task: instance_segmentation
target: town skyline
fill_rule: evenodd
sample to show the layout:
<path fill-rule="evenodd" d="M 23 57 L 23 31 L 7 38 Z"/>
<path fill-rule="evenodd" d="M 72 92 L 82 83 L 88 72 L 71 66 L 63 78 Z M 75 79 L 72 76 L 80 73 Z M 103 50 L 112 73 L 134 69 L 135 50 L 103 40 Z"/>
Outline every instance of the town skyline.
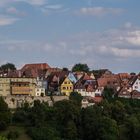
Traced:
<path fill-rule="evenodd" d="M 67 67 L 70 69 L 75 63 L 85 63 L 92 69 L 108 69 L 115 73 L 124 72 L 134 72 L 138 73 L 140 69 L 139 61 L 140 55 L 140 25 L 139 16 L 140 8 L 139 10 L 140 1 L 134 0 L 79 0 L 75 1 L 67 0 L 1 0 L 0 3 L 0 65 L 10 62 L 15 64 L 17 68 L 19 68 L 28 63 L 47 63 L 54 67 Z"/>

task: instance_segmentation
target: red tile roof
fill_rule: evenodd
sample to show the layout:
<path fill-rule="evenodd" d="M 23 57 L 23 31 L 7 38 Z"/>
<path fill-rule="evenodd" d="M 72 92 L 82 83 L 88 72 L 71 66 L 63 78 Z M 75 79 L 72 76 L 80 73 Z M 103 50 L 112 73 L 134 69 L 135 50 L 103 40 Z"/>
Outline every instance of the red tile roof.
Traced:
<path fill-rule="evenodd" d="M 25 64 L 21 69 L 22 76 L 29 77 L 41 77 L 45 76 L 45 74 L 48 68 L 49 70 L 50 66 L 46 63 L 36 63 L 34 64 Z"/>
<path fill-rule="evenodd" d="M 27 69 L 36 69 L 45 70 L 50 68 L 50 66 L 46 63 L 36 63 L 32 64 L 26 64 L 20 69 L 23 71 Z"/>

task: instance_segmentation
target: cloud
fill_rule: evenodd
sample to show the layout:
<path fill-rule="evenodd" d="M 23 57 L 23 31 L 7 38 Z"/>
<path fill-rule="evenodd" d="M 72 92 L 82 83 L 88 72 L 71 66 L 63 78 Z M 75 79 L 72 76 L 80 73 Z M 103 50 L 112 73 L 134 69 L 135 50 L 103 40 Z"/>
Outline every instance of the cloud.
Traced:
<path fill-rule="evenodd" d="M 60 4 L 56 4 L 54 5 L 47 5 L 41 8 L 41 10 L 45 15 L 49 15 L 55 13 L 55 14 L 64 13 L 68 12 L 70 9 L 71 8 L 64 8 L 64 6 Z"/>
<path fill-rule="evenodd" d="M 14 7 L 11 7 L 7 8 L 7 13 L 13 14 L 17 14 L 18 12 L 18 10 Z"/>
<path fill-rule="evenodd" d="M 112 8 L 98 7 L 85 7 L 81 8 L 79 11 L 74 12 L 78 15 L 91 16 L 98 16 L 111 15 L 109 14 L 113 15 L 117 15 L 123 12 L 124 10 L 120 8 Z"/>
<path fill-rule="evenodd" d="M 55 4 L 57 5 L 46 5 L 45 8 L 47 9 L 58 10 L 62 8 L 64 6 L 60 4 Z"/>
<path fill-rule="evenodd" d="M 99 49 L 100 53 L 107 54 L 107 55 L 111 55 L 115 56 L 119 58 L 135 58 L 140 57 L 140 49 L 138 50 L 133 50 L 133 48 L 129 49 L 130 48 L 119 48 L 104 46 L 103 46 L 99 47 Z"/>
<path fill-rule="evenodd" d="M 45 5 L 47 2 L 47 0 L 14 0 L 17 2 L 25 2 L 31 5 L 40 6 Z"/>
<path fill-rule="evenodd" d="M 27 14 L 25 12 L 17 10 L 15 7 L 8 7 L 6 10 L 7 14 L 11 14 L 19 16 L 25 16 Z"/>
<path fill-rule="evenodd" d="M 14 3 L 24 2 L 34 6 L 41 6 L 47 4 L 48 0 L 0 0 L 0 7 L 6 6 Z"/>
<path fill-rule="evenodd" d="M 22 57 L 29 55 L 27 59 L 31 58 L 30 54 L 32 53 L 32 60 L 38 60 L 37 57 L 40 60 L 48 58 L 49 63 L 51 63 L 55 66 L 59 66 L 58 65 L 62 66 L 72 65 L 76 63 L 81 62 L 87 63 L 90 67 L 95 69 L 102 68 L 108 68 L 116 71 L 120 69 L 121 70 L 129 71 L 134 69 L 139 70 L 139 68 L 136 63 L 137 60 L 137 63 L 140 57 L 140 44 L 139 40 L 140 36 L 140 28 L 136 28 L 131 25 L 132 26 L 128 28 L 124 27 L 124 28 L 113 29 L 102 32 L 87 32 L 89 31 L 79 33 L 67 38 L 65 36 L 62 40 L 51 42 L 44 41 L 26 40 L 17 40 L 1 39 L 0 42 L 0 47 L 1 51 L 9 52 L 11 54 L 15 54 L 16 59 L 17 58 L 17 54 L 24 56 Z M 27 62 L 26 57 L 22 60 L 22 61 L 26 60 Z M 55 59 L 51 59 L 54 57 L 55 55 Z M 133 68 L 132 66 L 133 63 Z"/>
<path fill-rule="evenodd" d="M 127 43 L 131 43 L 133 45 L 140 46 L 140 30 L 136 30 L 136 31 L 129 32 L 128 36 L 123 38 L 125 39 L 125 40 L 129 42 Z"/>
<path fill-rule="evenodd" d="M 4 26 L 13 24 L 14 23 L 19 20 L 19 19 L 7 16 L 1 15 L 0 16 L 0 26 Z"/>

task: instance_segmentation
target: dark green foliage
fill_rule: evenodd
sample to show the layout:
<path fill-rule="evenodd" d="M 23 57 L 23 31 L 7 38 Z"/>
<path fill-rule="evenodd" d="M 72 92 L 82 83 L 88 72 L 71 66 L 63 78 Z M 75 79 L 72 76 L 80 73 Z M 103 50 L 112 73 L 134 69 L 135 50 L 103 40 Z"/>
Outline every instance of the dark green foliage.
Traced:
<path fill-rule="evenodd" d="M 108 100 L 109 100 L 113 98 L 114 94 L 114 90 L 111 88 L 104 87 L 106 88 L 104 88 L 103 97 Z"/>
<path fill-rule="evenodd" d="M 19 137 L 19 133 L 16 131 L 9 131 L 7 137 L 8 139 L 13 140 L 17 139 Z"/>
<path fill-rule="evenodd" d="M 64 71 L 69 71 L 69 69 L 65 67 L 61 70 Z"/>
<path fill-rule="evenodd" d="M 70 96 L 69 97 L 70 100 L 74 101 L 77 105 L 81 106 L 81 102 L 83 98 L 84 97 L 80 96 L 82 95 L 77 92 L 71 92 Z"/>
<path fill-rule="evenodd" d="M 14 64 L 10 63 L 5 63 L 7 64 L 4 64 L 0 66 L 0 70 L 4 72 L 8 72 L 8 70 L 16 70 L 16 68 Z"/>
<path fill-rule="evenodd" d="M 78 136 L 76 124 L 75 125 L 74 121 L 68 121 L 66 125 L 66 127 L 64 131 L 64 138 L 68 140 L 74 140 L 78 139 L 77 136 Z"/>
<path fill-rule="evenodd" d="M 8 106 L 5 102 L 1 96 L 0 98 L 0 131 L 3 130 L 5 130 L 10 122 L 11 118 L 11 114 L 9 108 L 8 110 Z"/>
<path fill-rule="evenodd" d="M 81 96 L 75 92 L 72 92 L 70 96 L 70 100 L 64 100 L 56 102 L 53 107 L 48 106 L 48 104 L 44 102 L 41 103 L 39 100 L 34 101 L 34 106 L 30 107 L 28 103 L 25 103 L 22 108 L 18 108 L 14 111 L 12 122 L 17 125 L 22 125 L 27 127 L 24 128 L 28 128 L 27 134 L 34 140 L 139 140 L 140 138 L 140 100 L 125 99 L 119 98 L 112 98 L 112 96 L 108 96 L 100 103 L 96 105 L 83 109 L 82 110 L 80 106 L 81 102 Z M 11 115 L 7 105 L 1 97 L 0 100 L 0 127 L 3 131 L 9 124 L 11 119 Z M 19 135 L 13 130 L 8 133 L 8 138 L 15 139 Z M 106 95 L 111 95 L 114 93 L 108 89 Z"/>
<path fill-rule="evenodd" d="M 6 137 L 0 136 L 0 140 L 8 140 Z"/>
<path fill-rule="evenodd" d="M 125 121 L 126 135 L 128 140 L 136 140 L 140 139 L 140 121 L 137 117 L 137 115 L 135 115 L 130 117 Z"/>
<path fill-rule="evenodd" d="M 72 69 L 73 72 L 79 71 L 88 72 L 89 70 L 89 68 L 87 64 L 83 64 L 79 63 L 80 64 L 75 64 Z"/>
<path fill-rule="evenodd" d="M 34 128 L 30 128 L 30 131 L 29 129 L 28 133 L 32 138 L 34 140 L 61 140 L 60 136 L 59 138 L 59 133 L 56 131 L 57 130 L 51 127 L 45 126 L 46 127 L 42 126 L 44 127 Z"/>
<path fill-rule="evenodd" d="M 102 140 L 117 140 L 118 138 L 118 127 L 116 121 L 107 117 L 102 116 L 102 110 L 99 106 L 95 106 L 93 107 L 89 107 L 83 110 L 82 117 L 83 131 L 83 135 L 84 133 L 83 138 L 85 140 L 99 140 L 97 139 Z"/>
<path fill-rule="evenodd" d="M 123 104 L 119 101 L 115 101 L 115 102 L 111 104 L 112 116 L 112 118 L 116 120 L 118 123 L 122 123 L 124 120 L 126 113 L 125 109 L 124 104 Z"/>

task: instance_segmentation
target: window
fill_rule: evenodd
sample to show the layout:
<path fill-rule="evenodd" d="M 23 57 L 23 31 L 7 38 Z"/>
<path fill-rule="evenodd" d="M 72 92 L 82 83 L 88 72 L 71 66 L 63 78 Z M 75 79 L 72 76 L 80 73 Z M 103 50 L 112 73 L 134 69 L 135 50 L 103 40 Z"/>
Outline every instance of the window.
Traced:
<path fill-rule="evenodd" d="M 67 89 L 65 88 L 67 87 L 62 87 L 63 90 Z"/>
<path fill-rule="evenodd" d="M 64 82 L 64 84 L 67 84 L 67 82 Z"/>
<path fill-rule="evenodd" d="M 139 86 L 135 86 L 135 89 L 139 88 L 137 87 Z"/>

